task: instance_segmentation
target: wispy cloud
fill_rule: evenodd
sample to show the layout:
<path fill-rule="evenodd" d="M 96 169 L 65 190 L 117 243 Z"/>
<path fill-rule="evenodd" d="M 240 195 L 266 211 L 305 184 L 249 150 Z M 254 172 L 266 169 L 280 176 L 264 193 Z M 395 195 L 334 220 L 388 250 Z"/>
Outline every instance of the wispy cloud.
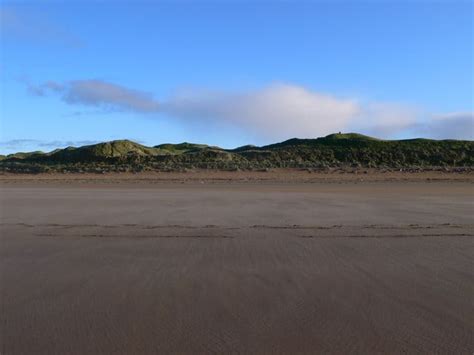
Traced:
<path fill-rule="evenodd" d="M 0 141 L 0 147 L 5 150 L 18 150 L 28 146 L 37 144 L 39 140 L 31 139 L 11 139 L 13 140 Z"/>
<path fill-rule="evenodd" d="M 47 42 L 58 43 L 70 47 L 82 47 L 84 44 L 81 39 L 43 14 L 33 10 L 33 8 L 28 6 L 12 6 L 2 5 L 0 8 L 0 31 L 2 38 L 11 37 L 24 40 L 38 42 Z"/>
<path fill-rule="evenodd" d="M 41 97 L 50 94 L 57 95 L 67 104 L 94 107 L 106 111 L 126 111 L 144 114 L 161 113 L 174 118 L 182 124 L 205 129 L 211 127 L 237 127 L 251 134 L 269 139 L 284 139 L 290 137 L 316 137 L 339 131 L 356 131 L 385 138 L 403 135 L 418 135 L 435 138 L 473 138 L 472 126 L 473 118 L 472 113 L 467 113 L 436 115 L 412 106 L 387 102 L 370 102 L 313 91 L 297 85 L 277 83 L 252 91 L 240 92 L 213 91 L 197 89 L 178 92 L 160 103 L 149 93 L 101 80 L 76 80 L 64 83 L 51 81 L 38 85 L 27 84 L 28 92 Z"/>
<path fill-rule="evenodd" d="M 56 140 L 52 141 L 40 141 L 37 146 L 48 148 L 56 148 L 72 146 L 77 147 L 86 145 L 90 145 L 94 144 L 99 143 L 99 141 L 91 140 L 79 140 L 75 141 L 69 140 L 67 141 Z"/>
<path fill-rule="evenodd" d="M 40 149 L 51 150 L 57 148 L 72 146 L 78 147 L 79 146 L 88 145 L 98 143 L 98 141 L 92 140 L 58 140 L 48 141 L 36 139 L 12 139 L 10 140 L 0 141 L 0 148 L 4 151 L 11 151 L 15 152 L 20 151 L 30 151 L 34 146 L 34 149 Z"/>
<path fill-rule="evenodd" d="M 27 84 L 28 90 L 32 95 L 43 96 L 49 94 L 58 94 L 64 102 L 71 105 L 78 104 L 88 106 L 98 107 L 106 110 L 119 111 L 132 111 L 144 113 L 156 112 L 160 109 L 158 102 L 154 100 L 151 94 L 141 91 L 130 89 L 123 86 L 96 79 L 91 80 L 79 80 L 62 83 L 51 81 L 46 82 L 40 85 L 35 85 Z"/>

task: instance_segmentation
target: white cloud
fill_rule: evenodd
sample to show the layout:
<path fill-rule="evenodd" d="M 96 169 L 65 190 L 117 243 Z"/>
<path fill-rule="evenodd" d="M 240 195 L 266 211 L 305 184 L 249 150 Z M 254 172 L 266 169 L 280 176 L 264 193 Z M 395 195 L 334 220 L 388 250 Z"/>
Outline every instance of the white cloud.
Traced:
<path fill-rule="evenodd" d="M 173 97 L 162 104 L 162 110 L 168 114 L 188 122 L 208 124 L 223 123 L 228 123 L 271 138 L 286 138 L 290 136 L 306 137 L 327 134 L 348 126 L 352 117 L 359 113 L 360 108 L 356 101 L 348 99 L 344 99 L 325 94 L 310 91 L 298 86 L 282 84 L 277 84 L 256 91 L 245 93 L 230 93 L 198 91 L 182 93 Z"/>
<path fill-rule="evenodd" d="M 382 138 L 389 138 L 412 127 L 423 114 L 420 110 L 412 106 L 385 102 L 370 102 L 362 105 L 359 115 L 352 118 L 349 130 L 360 132 Z"/>

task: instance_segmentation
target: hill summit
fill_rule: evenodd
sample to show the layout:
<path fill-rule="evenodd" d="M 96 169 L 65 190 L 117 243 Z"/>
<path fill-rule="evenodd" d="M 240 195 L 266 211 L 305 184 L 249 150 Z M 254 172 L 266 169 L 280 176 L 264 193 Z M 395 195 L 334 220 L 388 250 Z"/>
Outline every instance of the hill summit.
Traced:
<path fill-rule="evenodd" d="M 339 132 L 339 133 L 330 134 L 323 138 L 330 140 L 328 139 L 340 140 L 338 139 L 353 140 L 379 140 L 376 138 L 356 133 L 343 133 Z"/>

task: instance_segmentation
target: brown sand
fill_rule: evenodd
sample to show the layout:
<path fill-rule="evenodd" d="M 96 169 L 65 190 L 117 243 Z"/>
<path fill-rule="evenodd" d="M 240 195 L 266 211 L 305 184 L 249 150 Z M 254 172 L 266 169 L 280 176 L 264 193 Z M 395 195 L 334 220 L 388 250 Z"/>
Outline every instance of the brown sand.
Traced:
<path fill-rule="evenodd" d="M 93 181 L 50 180 L 47 184 L 31 179 L 26 182 L 5 181 L 1 188 L 0 286 L 1 290 L 0 354 L 44 354 L 269 353 L 414 353 L 473 354 L 474 300 L 473 185 L 469 182 L 450 181 L 412 182 L 354 182 L 336 183 L 273 182 L 214 184 L 203 182 L 147 184 L 133 180 L 108 183 Z"/>
<path fill-rule="evenodd" d="M 106 173 L 102 174 L 82 173 L 20 174 L 0 173 L 0 183 L 7 184 L 26 184 L 30 183 L 39 184 L 108 184 L 139 184 L 186 183 L 201 183 L 224 184 L 261 182 L 285 184 L 304 183 L 343 183 L 400 181 L 421 182 L 446 181 L 470 182 L 474 184 L 474 172 L 470 169 L 448 172 L 442 170 L 428 171 L 415 171 L 411 172 L 376 169 L 333 168 L 323 171 L 317 171 L 310 169 L 272 169 L 268 171 L 229 171 L 207 170 L 195 170 L 184 172 L 144 172 L 136 174 L 132 173 Z"/>

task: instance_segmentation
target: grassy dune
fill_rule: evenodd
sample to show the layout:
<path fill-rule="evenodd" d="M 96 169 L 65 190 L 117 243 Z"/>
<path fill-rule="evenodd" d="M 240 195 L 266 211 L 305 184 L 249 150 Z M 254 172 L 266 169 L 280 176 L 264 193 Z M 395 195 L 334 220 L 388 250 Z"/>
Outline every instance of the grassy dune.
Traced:
<path fill-rule="evenodd" d="M 354 133 L 338 133 L 315 139 L 301 139 L 295 138 L 282 142 L 261 147 L 248 145 L 232 149 L 223 149 L 218 147 L 192 143 L 164 144 L 149 147 L 127 140 L 119 140 L 80 147 L 70 147 L 46 153 L 41 152 L 19 153 L 4 156 L 0 162 L 0 171 L 21 172 L 59 172 L 63 171 L 76 172 L 173 170 L 198 168 L 231 170 L 242 169 L 297 168 L 361 167 L 368 168 L 415 168 L 422 169 L 438 167 L 461 168 L 472 168 L 474 164 L 474 141 L 417 139 L 401 140 L 382 140 Z"/>

